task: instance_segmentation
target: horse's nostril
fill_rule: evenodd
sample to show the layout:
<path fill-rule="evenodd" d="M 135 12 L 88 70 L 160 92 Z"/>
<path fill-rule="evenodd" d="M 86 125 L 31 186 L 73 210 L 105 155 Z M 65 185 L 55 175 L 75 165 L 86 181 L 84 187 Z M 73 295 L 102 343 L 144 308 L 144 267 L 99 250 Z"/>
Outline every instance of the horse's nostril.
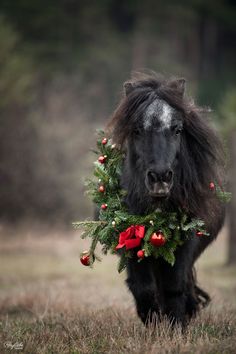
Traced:
<path fill-rule="evenodd" d="M 158 177 L 156 173 L 153 171 L 148 171 L 147 174 L 148 181 L 151 185 L 157 182 L 158 181 Z"/>
<path fill-rule="evenodd" d="M 173 173 L 171 170 L 168 170 L 164 175 L 163 173 L 162 181 L 165 182 L 169 183 L 172 179 Z"/>
<path fill-rule="evenodd" d="M 169 183 L 171 182 L 173 175 L 173 173 L 171 169 L 167 170 L 161 172 L 158 172 L 153 170 L 149 170 L 147 173 L 147 179 L 150 186 L 154 185 L 156 183 L 163 183 L 161 182 Z"/>

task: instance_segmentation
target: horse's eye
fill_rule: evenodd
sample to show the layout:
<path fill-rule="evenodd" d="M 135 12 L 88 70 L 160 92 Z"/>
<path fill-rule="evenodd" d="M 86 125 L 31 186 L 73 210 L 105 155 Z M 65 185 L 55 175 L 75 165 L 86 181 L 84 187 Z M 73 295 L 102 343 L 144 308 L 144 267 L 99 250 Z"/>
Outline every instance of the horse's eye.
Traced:
<path fill-rule="evenodd" d="M 182 131 L 182 126 L 175 124 L 177 125 L 172 126 L 172 128 L 171 129 L 173 134 L 176 135 L 180 135 Z"/>
<path fill-rule="evenodd" d="M 176 135 L 180 135 L 182 131 L 182 126 L 176 125 L 171 129 L 173 129 L 173 133 Z"/>

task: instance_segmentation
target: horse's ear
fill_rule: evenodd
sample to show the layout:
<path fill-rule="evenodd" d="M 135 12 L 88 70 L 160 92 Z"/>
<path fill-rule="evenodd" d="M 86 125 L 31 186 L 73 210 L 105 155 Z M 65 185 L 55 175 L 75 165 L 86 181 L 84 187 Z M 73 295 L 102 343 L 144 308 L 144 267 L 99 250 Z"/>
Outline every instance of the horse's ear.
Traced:
<path fill-rule="evenodd" d="M 183 78 L 179 78 L 181 79 L 176 79 L 169 82 L 169 86 L 176 91 L 177 94 L 181 97 L 183 97 L 185 92 L 186 82 L 187 81 Z"/>
<path fill-rule="evenodd" d="M 124 83 L 123 86 L 126 97 L 127 96 L 132 92 L 134 88 L 134 84 L 132 82 L 128 81 Z"/>

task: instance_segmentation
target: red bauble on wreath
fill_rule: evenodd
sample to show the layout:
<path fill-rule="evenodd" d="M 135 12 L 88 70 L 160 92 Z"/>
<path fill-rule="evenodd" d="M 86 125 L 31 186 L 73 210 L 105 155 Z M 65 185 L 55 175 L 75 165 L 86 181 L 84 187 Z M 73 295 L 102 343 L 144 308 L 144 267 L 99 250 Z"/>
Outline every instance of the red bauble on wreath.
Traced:
<path fill-rule="evenodd" d="M 210 182 L 209 187 L 210 190 L 213 191 L 215 190 L 215 184 L 212 182 Z"/>
<path fill-rule="evenodd" d="M 139 250 L 137 253 L 137 257 L 141 259 L 143 259 L 145 257 L 145 253 L 144 250 Z"/>
<path fill-rule="evenodd" d="M 95 258 L 96 257 L 92 256 L 92 262 L 91 261 L 91 254 L 90 256 L 89 251 L 85 251 L 81 254 L 80 261 L 84 266 L 89 266 L 89 265 L 94 262 Z"/>
<path fill-rule="evenodd" d="M 99 192 L 104 193 L 105 192 L 105 188 L 102 184 L 101 186 L 99 186 L 98 190 Z"/>
<path fill-rule="evenodd" d="M 89 254 L 82 254 L 80 258 L 80 262 L 85 266 L 89 266 L 90 264 L 90 258 Z"/>
<path fill-rule="evenodd" d="M 201 231 L 197 231 L 196 234 L 196 236 L 200 237 L 204 236 L 204 233 Z"/>
<path fill-rule="evenodd" d="M 163 233 L 160 231 L 156 232 L 158 233 L 154 233 L 151 235 L 150 242 L 153 246 L 158 247 L 163 246 L 166 242 L 166 240 Z"/>
<path fill-rule="evenodd" d="M 107 208 L 107 204 L 102 204 L 101 207 L 102 210 L 106 210 Z"/>
<path fill-rule="evenodd" d="M 101 155 L 100 157 L 99 155 L 98 161 L 102 164 L 104 164 L 106 162 L 107 156 L 105 155 Z"/>
<path fill-rule="evenodd" d="M 108 141 L 108 139 L 104 137 L 101 142 L 103 145 L 106 145 Z"/>

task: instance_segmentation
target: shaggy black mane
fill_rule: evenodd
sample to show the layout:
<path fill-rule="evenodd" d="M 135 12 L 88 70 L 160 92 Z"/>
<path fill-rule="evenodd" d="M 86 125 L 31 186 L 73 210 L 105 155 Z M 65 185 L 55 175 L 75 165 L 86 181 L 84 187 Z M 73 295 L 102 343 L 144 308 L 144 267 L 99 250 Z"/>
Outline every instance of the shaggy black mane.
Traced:
<path fill-rule="evenodd" d="M 215 213 L 215 199 L 213 195 L 209 190 L 209 184 L 212 180 L 223 187 L 224 169 L 224 153 L 221 142 L 214 129 L 210 126 L 207 116 L 209 113 L 209 109 L 204 109 L 195 105 L 192 99 L 182 95 L 177 85 L 175 79 L 166 80 L 156 75 L 151 76 L 140 74 L 124 85 L 125 87 L 131 83 L 134 89 L 128 95 L 124 95 L 119 105 L 108 124 L 108 130 L 114 142 L 118 144 L 125 150 L 127 141 L 147 108 L 156 98 L 160 98 L 176 109 L 181 112 L 184 120 L 184 125 L 180 156 L 180 170 L 177 178 L 169 201 L 177 207 L 183 207 L 192 215 L 203 218 L 207 221 L 214 219 Z"/>

